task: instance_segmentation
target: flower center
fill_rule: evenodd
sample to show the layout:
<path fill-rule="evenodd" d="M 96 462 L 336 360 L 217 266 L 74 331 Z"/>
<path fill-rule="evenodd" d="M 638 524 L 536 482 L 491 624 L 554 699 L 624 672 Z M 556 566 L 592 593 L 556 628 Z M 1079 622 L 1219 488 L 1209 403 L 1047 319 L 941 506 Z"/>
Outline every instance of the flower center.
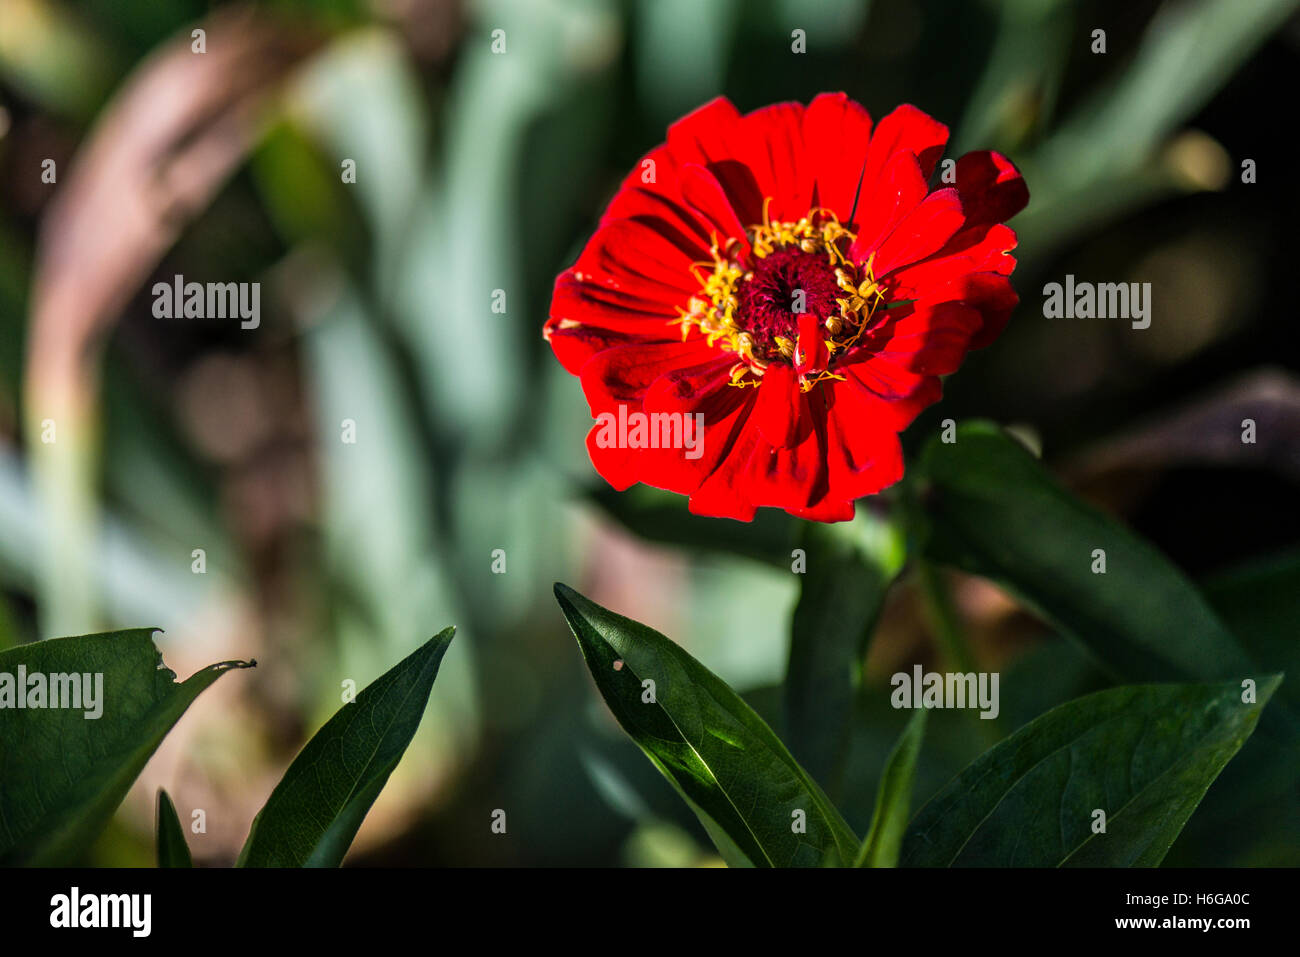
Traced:
<path fill-rule="evenodd" d="M 855 346 L 884 297 L 872 273 L 872 261 L 857 265 L 846 255 L 855 238 L 828 209 L 815 208 L 797 222 L 770 222 L 764 203 L 764 223 L 746 228 L 749 251 L 736 239 L 711 246 L 712 261 L 696 264 L 702 292 L 690 299 L 688 309 L 679 309 L 684 339 L 693 327 L 738 356 L 730 384 L 737 386 L 757 386 L 765 369 L 772 363 L 794 364 L 805 392 L 821 379 L 841 378 L 828 370 L 836 355 Z"/>

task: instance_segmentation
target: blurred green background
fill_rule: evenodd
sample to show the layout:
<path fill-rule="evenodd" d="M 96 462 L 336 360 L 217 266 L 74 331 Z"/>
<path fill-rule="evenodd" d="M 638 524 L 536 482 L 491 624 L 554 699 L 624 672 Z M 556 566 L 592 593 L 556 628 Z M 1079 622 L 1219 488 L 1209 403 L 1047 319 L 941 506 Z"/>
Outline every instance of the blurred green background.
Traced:
<path fill-rule="evenodd" d="M 339 706 L 342 681 L 364 685 L 449 622 L 460 627 L 420 734 L 368 820 L 350 859 L 354 864 L 709 864 L 716 858 L 693 817 L 603 710 L 550 593 L 557 579 L 672 636 L 777 722 L 795 576 L 739 557 L 694 555 L 641 540 L 603 513 L 583 441 L 590 419 L 577 382 L 560 369 L 540 335 L 555 274 L 573 261 L 621 177 L 677 117 L 721 92 L 743 109 L 842 89 L 877 116 L 910 101 L 951 126 L 953 150 L 997 147 L 1024 169 L 1032 202 L 1017 220 L 1021 307 L 998 344 L 973 356 L 903 440 L 913 450 L 947 417 L 984 416 L 1014 425 L 1066 482 L 1149 537 L 1200 582 L 1237 632 L 1296 662 L 1292 625 L 1300 616 L 1300 337 L 1296 337 L 1291 130 L 1300 36 L 1295 0 L 959 0 L 924 2 L 677 0 L 294 0 L 253 6 L 162 0 L 0 0 L 0 645 L 116 627 L 158 625 L 167 663 L 183 676 L 216 659 L 256 656 L 260 667 L 221 682 L 169 737 L 89 861 L 125 865 L 151 860 L 153 791 L 166 785 L 183 818 L 203 808 L 208 831 L 189 836 L 198 863 L 232 863 L 255 812 L 303 740 Z M 1248 748 L 1229 767 L 1174 848 L 1169 864 L 1300 863 L 1295 772 Z M 965 578 L 952 582 L 982 665 L 1000 669 L 1007 728 L 1106 681 L 1088 660 L 987 583 Z M 878 770 L 905 717 L 887 707 L 887 675 L 937 653 L 907 581 L 892 595 L 872 650 L 843 809 L 859 832 L 869 819 Z M 1043 319 L 1041 287 L 1069 273 L 1081 279 L 1153 283 L 1153 325 L 1138 332 L 1122 321 Z M 196 282 L 261 282 L 262 324 L 154 318 L 152 284 L 179 275 Z M 936 713 L 917 774 L 918 805 L 989 743 L 975 713 Z M 1260 421 L 1257 445 L 1234 441 L 1246 408 Z M 496 808 L 508 812 L 507 834 L 489 830 Z M 792 53 L 792 30 L 806 31 L 806 53 Z M 1242 161 L 1256 162 L 1257 183 L 1242 183 Z"/>

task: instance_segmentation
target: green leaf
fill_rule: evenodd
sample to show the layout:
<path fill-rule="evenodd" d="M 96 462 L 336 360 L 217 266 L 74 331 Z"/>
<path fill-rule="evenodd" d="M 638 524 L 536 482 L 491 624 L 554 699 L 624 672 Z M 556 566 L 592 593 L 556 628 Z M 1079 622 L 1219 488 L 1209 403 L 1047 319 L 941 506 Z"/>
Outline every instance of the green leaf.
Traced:
<path fill-rule="evenodd" d="M 158 868 L 191 868 L 193 864 L 190 851 L 174 806 L 165 788 L 158 791 L 156 821 Z"/>
<path fill-rule="evenodd" d="M 1139 47 L 1112 79 L 1090 91 L 1033 156 L 1016 156 L 1034 190 L 1034 200 L 1016 222 L 1022 248 L 1042 257 L 1072 237 L 1113 220 L 1175 188 L 1187 189 L 1187 174 L 1156 153 L 1169 136 L 1192 117 L 1246 64 L 1296 10 L 1296 0 L 1192 0 L 1161 5 L 1150 21 Z"/>
<path fill-rule="evenodd" d="M 1299 696 L 1291 681 L 1284 681 L 1252 736 L 1195 813 L 1166 860 L 1166 866 L 1294 866 L 1300 862 L 1300 815 L 1295 814 L 1296 796 L 1300 791 L 1300 762 L 1296 761 L 1297 731 L 1294 708 Z M 1247 562 L 1200 583 L 1208 600 L 1265 670 L 1300 675 L 1300 644 L 1295 641 L 1295 622 L 1300 619 L 1300 552 L 1294 551 Z"/>
<path fill-rule="evenodd" d="M 908 819 L 916 763 L 922 744 L 928 711 L 924 709 L 917 709 L 909 720 L 887 761 L 878 792 L 871 826 L 855 863 L 857 867 L 896 867 Z"/>
<path fill-rule="evenodd" d="M 1151 545 L 1061 488 L 1020 444 L 989 422 L 962 424 L 953 444 L 931 441 L 921 458 L 921 497 L 930 534 L 922 549 L 931 558 L 998 582 L 1066 633 L 1084 643 L 1114 674 L 1140 680 L 1211 680 L 1254 672 L 1258 669 L 1189 580 Z M 1105 550 L 1105 573 L 1093 573 L 1095 549 Z"/>
<path fill-rule="evenodd" d="M 794 754 L 811 775 L 835 793 L 847 743 L 854 701 L 869 640 L 889 587 L 904 564 L 905 549 L 898 526 L 861 508 L 854 522 L 836 525 L 808 524 L 801 545 L 805 552 L 800 597 L 792 616 L 790 652 L 785 684 L 785 738 Z"/>
<path fill-rule="evenodd" d="M 1242 681 L 1195 685 L 1135 685 L 1106 690 L 1072 701 L 1042 715 L 975 760 L 920 811 L 906 833 L 900 864 L 907 866 L 1157 866 L 1215 778 L 1253 731 L 1262 709 L 1282 677 L 1259 678 L 1256 702 L 1244 703 Z M 1098 808 L 1105 813 L 1105 833 L 1093 833 Z"/>
<path fill-rule="evenodd" d="M 456 630 L 450 626 L 364 689 L 353 702 L 344 705 L 301 750 L 255 819 L 237 865 L 252 867 L 327 867 L 340 865 L 365 816 L 402 757 L 423 716 L 439 666 Z"/>
<path fill-rule="evenodd" d="M 1200 584 L 1207 600 L 1262 667 L 1291 674 L 1300 674 L 1300 643 L 1296 639 L 1296 622 L 1300 620 L 1300 549 L 1254 561 L 1219 574 Z M 1294 687 L 1284 683 L 1278 697 L 1300 706 L 1300 682 Z"/>
<path fill-rule="evenodd" d="M 71 863 L 103 828 L 160 742 L 198 695 L 228 670 L 251 666 L 237 660 L 207 666 L 180 684 L 164 665 L 148 628 L 34 642 L 0 653 L 0 865 L 24 864 L 43 866 Z M 35 675 L 78 675 L 92 701 L 81 700 L 82 708 L 15 708 L 5 695 L 15 693 L 21 667 L 29 683 Z M 99 717 L 87 717 L 102 707 Z"/>
<path fill-rule="evenodd" d="M 1195 0 L 1189 3 L 1163 6 L 1152 19 L 1135 57 L 1112 85 L 1095 90 L 1051 140 L 1049 157 L 1074 149 L 1083 153 L 1066 167 L 1077 176 L 1094 169 L 1143 163 L 1151 149 L 1186 118 L 1195 114 L 1296 10 L 1296 0 L 1260 0 L 1246 5 L 1233 0 Z M 1112 149 L 1122 143 L 1125 150 Z"/>
<path fill-rule="evenodd" d="M 813 779 L 803 770 L 764 721 L 722 681 L 667 638 L 648 627 L 607 610 L 558 582 L 554 592 L 603 698 L 617 720 L 696 813 L 726 861 L 733 866 L 798 866 L 843 865 L 852 861 L 858 846 L 857 838 Z"/>

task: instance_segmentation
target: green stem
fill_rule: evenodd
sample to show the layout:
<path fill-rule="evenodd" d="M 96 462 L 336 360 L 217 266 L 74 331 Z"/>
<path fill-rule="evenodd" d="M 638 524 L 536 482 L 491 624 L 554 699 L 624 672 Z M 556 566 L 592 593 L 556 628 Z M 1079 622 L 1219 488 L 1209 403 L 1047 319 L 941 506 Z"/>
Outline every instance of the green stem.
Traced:
<path fill-rule="evenodd" d="M 918 581 L 932 627 L 948 664 L 958 672 L 966 673 L 977 671 L 977 664 L 966 638 L 947 583 L 938 569 L 926 560 L 917 558 Z"/>
<path fill-rule="evenodd" d="M 925 560 L 918 557 L 917 564 L 918 580 L 930 620 L 948 666 L 961 673 L 978 673 L 978 664 L 967 640 L 947 582 L 938 568 Z M 991 744 L 1000 739 L 1004 733 L 1000 719 L 975 721 Z"/>

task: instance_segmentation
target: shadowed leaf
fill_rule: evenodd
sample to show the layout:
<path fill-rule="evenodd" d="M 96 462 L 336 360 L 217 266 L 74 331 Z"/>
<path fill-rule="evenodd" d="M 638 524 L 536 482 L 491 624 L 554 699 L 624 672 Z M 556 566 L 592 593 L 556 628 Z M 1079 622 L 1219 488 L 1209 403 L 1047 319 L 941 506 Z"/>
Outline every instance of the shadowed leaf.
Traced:
<path fill-rule="evenodd" d="M 153 628 L 126 631 L 49 640 L 23 645 L 0 653 L 0 702 L 5 702 L 6 676 L 13 676 L 9 694 L 23 693 L 17 686 L 21 667 L 29 685 L 35 675 L 78 676 L 82 694 L 81 707 L 16 708 L 8 701 L 0 709 L 0 864 L 50 865 L 73 862 L 108 821 L 159 744 L 199 694 L 228 670 L 250 666 L 236 660 L 212 665 L 178 684 L 152 641 Z M 87 717 L 102 708 L 99 717 Z"/>
<path fill-rule="evenodd" d="M 158 868 L 189 868 L 193 866 L 191 854 L 175 808 L 165 789 L 160 789 L 157 798 L 156 832 Z"/>
<path fill-rule="evenodd" d="M 909 720 L 887 761 L 878 792 L 871 826 L 855 864 L 858 867 L 896 867 L 908 818 L 915 770 L 923 739 L 928 710 L 918 708 Z"/>
<path fill-rule="evenodd" d="M 978 758 L 920 810 L 906 833 L 900 863 L 905 866 L 1157 866 L 1215 778 L 1252 733 L 1263 706 L 1282 679 L 1274 676 L 1258 679 L 1257 700 L 1245 704 L 1240 680 L 1218 684 L 1125 686 L 1088 695 L 1047 712 Z"/>
<path fill-rule="evenodd" d="M 990 423 L 963 423 L 953 444 L 932 441 L 923 455 L 920 471 L 931 487 L 923 497 L 931 534 L 923 548 L 929 557 L 996 581 L 1085 646 L 1114 673 L 1127 678 L 1211 680 L 1256 671 L 1254 663 L 1190 581 L 1156 549 L 1112 519 L 1073 497 L 1015 440 Z M 1097 564 L 1104 551 L 1105 572 Z"/>

